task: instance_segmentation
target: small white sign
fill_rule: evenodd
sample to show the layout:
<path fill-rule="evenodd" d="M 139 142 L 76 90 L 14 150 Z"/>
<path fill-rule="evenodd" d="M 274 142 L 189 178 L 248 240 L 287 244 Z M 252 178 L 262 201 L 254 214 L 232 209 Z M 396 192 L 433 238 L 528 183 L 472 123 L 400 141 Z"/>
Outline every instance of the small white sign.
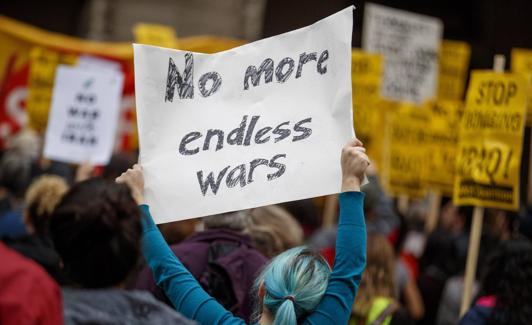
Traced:
<path fill-rule="evenodd" d="M 438 58 L 443 29 L 443 24 L 439 19 L 371 3 L 365 3 L 362 42 L 363 49 L 367 51 L 382 54 L 385 59 L 384 75 L 382 87 L 382 95 L 393 100 L 419 103 L 434 98 L 437 90 L 438 66 Z"/>
<path fill-rule="evenodd" d="M 56 73 L 51 106 L 45 140 L 44 156 L 49 159 L 70 163 L 78 163 L 89 162 L 96 165 L 104 165 L 108 163 L 112 153 L 115 137 L 123 84 L 123 74 L 117 71 L 89 70 L 81 67 L 58 66 Z"/>
<path fill-rule="evenodd" d="M 308 27 L 211 55 L 134 44 L 135 80 L 140 149 L 140 157 L 144 170 L 146 199 L 157 223 L 162 223 L 340 192 L 341 181 L 340 154 L 342 146 L 353 136 L 351 81 L 352 6 Z"/>

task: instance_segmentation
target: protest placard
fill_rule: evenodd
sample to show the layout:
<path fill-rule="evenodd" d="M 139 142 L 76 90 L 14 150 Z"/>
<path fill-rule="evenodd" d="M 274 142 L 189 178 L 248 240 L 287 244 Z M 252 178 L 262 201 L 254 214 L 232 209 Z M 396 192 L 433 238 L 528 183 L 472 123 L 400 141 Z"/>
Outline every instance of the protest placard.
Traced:
<path fill-rule="evenodd" d="M 176 34 L 174 28 L 170 26 L 158 24 L 139 23 L 134 26 L 133 31 L 135 37 L 135 41 L 140 44 L 152 45 L 172 48 L 177 45 Z"/>
<path fill-rule="evenodd" d="M 379 136 L 375 133 L 380 133 L 379 123 L 380 119 L 378 107 L 378 102 L 381 98 L 380 93 L 382 78 L 383 63 L 380 55 L 368 53 L 360 50 L 352 49 L 352 81 L 353 103 L 354 126 L 357 131 L 357 136 L 364 144 L 367 150 L 368 155 L 373 157 L 378 155 L 379 145 L 373 140 Z M 372 162 L 378 163 L 376 160 Z"/>
<path fill-rule="evenodd" d="M 428 122 L 424 129 L 423 144 L 427 149 L 425 157 L 425 166 L 423 176 L 423 181 L 429 188 L 447 196 L 452 196 L 454 181 L 459 131 L 461 117 L 463 113 L 463 102 L 459 101 L 450 101 L 440 100 L 436 102 L 430 102 L 425 104 L 425 111 L 428 115 Z"/>
<path fill-rule="evenodd" d="M 488 207 L 515 210 L 519 209 L 519 180 L 525 118 L 527 82 L 521 75 L 508 73 L 497 73 L 485 71 L 473 71 L 467 95 L 466 106 L 460 126 L 460 131 L 457 164 L 457 173 L 455 178 L 453 200 L 456 205 L 474 205 L 480 207 Z"/>
<path fill-rule="evenodd" d="M 382 54 L 385 61 L 382 94 L 386 98 L 400 101 L 421 102 L 436 97 L 438 70 L 438 56 L 443 29 L 443 25 L 439 19 L 395 9 L 371 3 L 365 4 L 362 40 L 363 49 L 367 51 Z"/>
<path fill-rule="evenodd" d="M 466 84 L 471 50 L 469 44 L 461 41 L 443 40 L 441 44 L 439 59 L 438 97 L 441 100 L 462 100 Z"/>
<path fill-rule="evenodd" d="M 54 85 L 51 109 L 46 132 L 44 156 L 49 159 L 71 163 L 78 163 L 89 162 L 96 165 L 107 164 L 111 156 L 115 138 L 123 84 L 123 77 L 122 73 L 112 70 L 105 71 L 96 69 L 90 70 L 78 67 L 70 67 L 60 65 L 57 69 Z"/>
<path fill-rule="evenodd" d="M 135 76 L 140 152 L 140 159 L 144 169 L 146 198 L 158 223 L 185 219 L 287 201 L 338 193 L 340 189 L 340 151 L 345 142 L 354 135 L 352 123 L 351 60 L 352 6 L 308 27 L 211 55 L 134 44 Z"/>
<path fill-rule="evenodd" d="M 521 49 L 517 48 L 512 50 L 511 55 L 511 66 L 512 72 L 519 73 L 524 75 L 528 82 L 528 89 L 527 93 L 529 94 L 527 100 L 527 120 L 526 124 L 529 126 L 532 126 L 532 66 L 532 49 Z"/>
<path fill-rule="evenodd" d="M 59 64 L 68 64 L 73 65 L 76 61 L 76 56 L 69 54 L 65 54 L 49 50 L 39 47 L 34 47 L 30 53 L 30 66 L 28 78 L 28 88 L 27 111 L 28 124 L 34 129 L 38 131 L 42 131 L 46 128 L 50 106 L 56 69 Z"/>
<path fill-rule="evenodd" d="M 405 195 L 411 198 L 420 197 L 424 195 L 425 191 L 422 180 L 423 173 L 424 175 L 426 149 L 425 142 L 426 127 L 429 122 L 429 117 L 423 106 L 402 102 L 404 103 L 388 104 L 388 111 L 384 112 L 385 116 L 385 122 L 382 128 L 384 134 L 383 143 L 384 150 L 381 165 L 383 184 L 388 193 L 393 196 Z"/>

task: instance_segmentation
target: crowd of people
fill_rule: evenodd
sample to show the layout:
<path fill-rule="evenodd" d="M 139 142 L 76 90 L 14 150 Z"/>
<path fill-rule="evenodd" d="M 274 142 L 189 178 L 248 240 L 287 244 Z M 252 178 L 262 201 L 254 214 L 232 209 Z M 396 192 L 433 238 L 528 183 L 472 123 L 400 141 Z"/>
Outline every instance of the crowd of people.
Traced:
<path fill-rule="evenodd" d="M 337 223 L 333 226 L 323 224 L 320 207 L 324 204 L 319 198 L 251 209 L 156 226 L 143 196 L 144 187 L 142 166 L 136 165 L 133 156 L 116 154 L 107 166 L 95 168 L 87 164 L 76 166 L 46 160 L 41 157 L 41 138 L 36 134 L 25 130 L 12 139 L 0 159 L 0 324 L 354 324 L 529 324 L 532 317 L 532 258 L 532 218 L 530 209 L 520 214 L 488 209 L 482 238 L 472 305 L 464 317 L 460 313 L 472 207 L 456 207 L 449 198 L 442 201 L 437 228 L 427 233 L 425 225 L 429 208 L 426 198 L 411 202 L 406 210 L 397 208 L 397 202 L 386 195 L 360 141 L 354 138 L 346 144 L 341 153 L 342 178 Z M 367 173 L 369 184 L 361 186 Z"/>

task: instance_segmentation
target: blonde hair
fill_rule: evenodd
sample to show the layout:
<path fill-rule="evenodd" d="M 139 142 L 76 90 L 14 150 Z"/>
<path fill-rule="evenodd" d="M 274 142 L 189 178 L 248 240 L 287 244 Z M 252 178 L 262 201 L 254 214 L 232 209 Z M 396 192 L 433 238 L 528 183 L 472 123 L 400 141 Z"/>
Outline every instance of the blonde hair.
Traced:
<path fill-rule="evenodd" d="M 31 184 L 26 193 L 25 197 L 25 201 L 28 213 L 29 220 L 37 231 L 45 230 L 47 226 L 49 218 L 69 188 L 67 182 L 61 177 L 53 175 L 43 175 L 38 178 Z"/>
<path fill-rule="evenodd" d="M 386 237 L 379 235 L 369 235 L 367 242 L 367 264 L 361 281 L 360 286 L 353 309 L 353 313 L 358 317 L 365 319 L 371 307 L 374 298 L 379 297 L 394 298 L 395 288 L 395 260 L 393 248 Z"/>
<path fill-rule="evenodd" d="M 303 231 L 300 225 L 293 216 L 281 207 L 273 205 L 253 209 L 251 212 L 250 222 L 247 227 L 246 231 L 253 240 L 258 250 L 264 255 L 269 258 L 273 257 L 288 249 L 301 245 L 303 241 Z"/>

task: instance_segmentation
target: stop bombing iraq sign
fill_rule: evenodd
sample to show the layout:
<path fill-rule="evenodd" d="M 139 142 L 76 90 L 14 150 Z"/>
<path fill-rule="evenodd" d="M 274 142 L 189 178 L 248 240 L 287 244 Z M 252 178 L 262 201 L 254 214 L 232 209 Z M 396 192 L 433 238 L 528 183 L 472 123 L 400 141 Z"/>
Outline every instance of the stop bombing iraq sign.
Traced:
<path fill-rule="evenodd" d="M 203 54 L 135 44 L 134 53 L 136 94 L 140 149 L 140 160 L 144 169 L 146 198 L 156 222 L 162 223 L 318 196 L 339 192 L 341 184 L 340 154 L 342 146 L 354 135 L 352 124 L 351 69 L 352 6 L 307 27 L 215 54 Z"/>

